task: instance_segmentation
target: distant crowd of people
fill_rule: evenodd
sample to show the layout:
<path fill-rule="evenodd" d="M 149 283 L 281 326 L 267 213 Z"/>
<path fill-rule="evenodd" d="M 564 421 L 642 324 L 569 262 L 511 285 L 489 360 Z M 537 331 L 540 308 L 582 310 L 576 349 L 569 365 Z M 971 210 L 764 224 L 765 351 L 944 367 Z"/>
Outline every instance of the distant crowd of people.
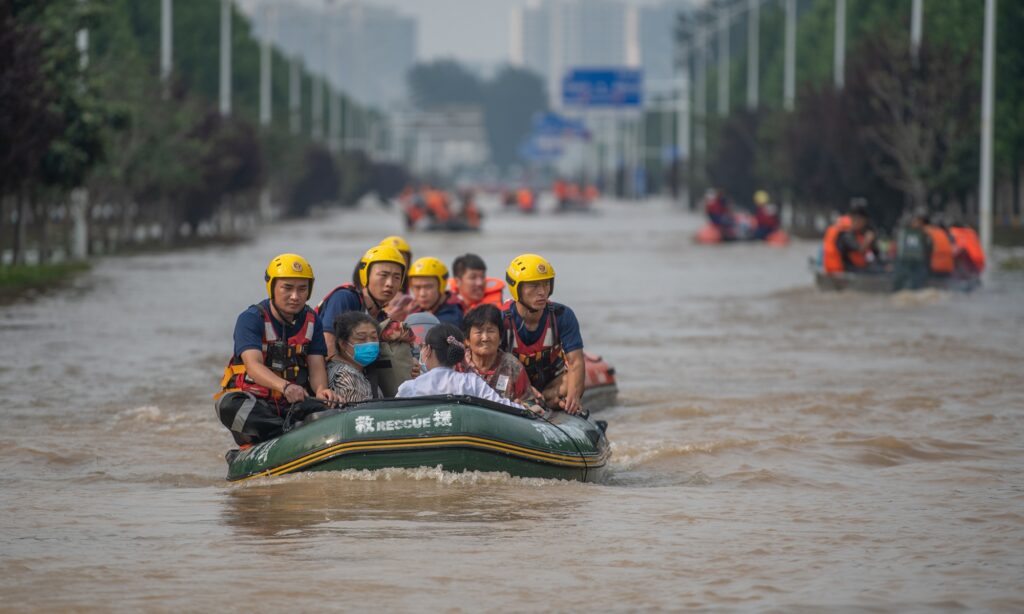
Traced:
<path fill-rule="evenodd" d="M 406 230 L 427 229 L 450 230 L 477 230 L 481 226 L 482 214 L 475 200 L 475 193 L 471 190 L 461 190 L 456 196 L 427 184 L 418 188 L 406 187 L 398 198 L 404 212 Z M 460 203 L 457 211 L 452 204 L 456 200 Z"/>

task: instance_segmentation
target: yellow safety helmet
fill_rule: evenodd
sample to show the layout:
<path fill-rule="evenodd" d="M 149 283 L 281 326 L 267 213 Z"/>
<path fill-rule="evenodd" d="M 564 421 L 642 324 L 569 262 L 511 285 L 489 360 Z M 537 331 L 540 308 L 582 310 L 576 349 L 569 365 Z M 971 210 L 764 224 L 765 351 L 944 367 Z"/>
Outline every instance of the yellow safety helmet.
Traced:
<path fill-rule="evenodd" d="M 408 278 L 417 277 L 429 277 L 437 279 L 439 291 L 444 292 L 449 273 L 447 267 L 441 260 L 431 257 L 423 257 L 416 260 L 409 269 Z"/>
<path fill-rule="evenodd" d="M 312 267 L 306 259 L 296 254 L 286 253 L 277 256 L 270 261 L 265 272 L 265 279 L 268 296 L 273 298 L 273 281 L 278 278 L 302 278 L 310 280 L 309 289 L 310 297 L 313 293 L 314 275 Z"/>
<path fill-rule="evenodd" d="M 756 205 L 765 205 L 769 203 L 770 199 L 769 194 L 764 190 L 759 190 L 754 193 L 753 200 Z"/>
<path fill-rule="evenodd" d="M 381 241 L 379 245 L 390 246 L 394 247 L 404 255 L 411 257 L 412 251 L 410 246 L 404 238 L 396 235 L 392 235 L 387 237 Z"/>
<path fill-rule="evenodd" d="M 519 302 L 519 287 L 523 283 L 547 280 L 551 280 L 553 293 L 555 271 L 550 262 L 538 254 L 522 254 L 512 260 L 506 271 L 506 279 L 512 299 Z"/>
<path fill-rule="evenodd" d="M 369 249 L 363 256 L 360 261 L 359 268 L 359 278 L 362 287 L 366 287 L 368 283 L 368 273 L 372 264 L 383 262 L 392 262 L 401 266 L 403 273 L 403 280 L 405 275 L 407 265 L 406 261 L 400 251 L 395 247 L 388 245 L 378 245 Z"/>

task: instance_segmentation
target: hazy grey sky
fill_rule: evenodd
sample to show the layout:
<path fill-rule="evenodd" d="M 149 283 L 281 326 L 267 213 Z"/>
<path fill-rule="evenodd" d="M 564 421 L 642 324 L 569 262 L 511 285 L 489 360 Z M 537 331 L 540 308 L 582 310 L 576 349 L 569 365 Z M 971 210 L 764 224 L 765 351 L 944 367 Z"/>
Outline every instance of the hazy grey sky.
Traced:
<path fill-rule="evenodd" d="M 417 18 L 419 23 L 419 39 L 418 50 L 419 58 L 428 60 L 440 57 L 451 57 L 470 62 L 496 63 L 507 60 L 509 44 L 509 16 L 513 7 L 526 3 L 522 0 L 362 0 L 372 4 L 387 5 L 397 9 L 404 14 Z"/>

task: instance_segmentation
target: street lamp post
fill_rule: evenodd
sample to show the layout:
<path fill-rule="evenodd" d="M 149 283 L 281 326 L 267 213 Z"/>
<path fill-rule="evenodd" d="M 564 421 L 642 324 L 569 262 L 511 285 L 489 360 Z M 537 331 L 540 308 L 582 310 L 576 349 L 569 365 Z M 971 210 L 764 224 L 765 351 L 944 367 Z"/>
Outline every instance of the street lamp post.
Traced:
<path fill-rule="evenodd" d="M 225 116 L 229 115 L 231 111 L 231 19 L 232 4 L 231 0 L 221 0 L 220 62 L 220 90 L 219 105 L 220 113 Z"/>
<path fill-rule="evenodd" d="M 730 23 L 729 6 L 722 2 L 718 10 L 718 25 L 719 33 L 718 37 L 719 55 L 718 82 L 718 112 L 721 117 L 727 116 L 729 111 L 729 79 Z"/>
<path fill-rule="evenodd" d="M 785 29 L 785 59 L 784 82 L 784 108 L 788 111 L 792 111 L 795 106 L 795 70 L 796 36 L 796 0 L 786 0 Z"/>
<path fill-rule="evenodd" d="M 981 163 L 979 187 L 979 227 L 983 253 L 990 254 L 992 239 L 992 209 L 993 139 L 994 91 L 995 82 L 994 63 L 996 31 L 995 27 L 997 2 L 993 0 L 986 0 L 984 23 L 982 102 L 981 117 Z"/>
<path fill-rule="evenodd" d="M 845 79 L 845 40 L 846 0 L 836 0 L 835 5 L 835 35 L 834 58 L 834 82 L 836 90 L 843 90 Z"/>
<path fill-rule="evenodd" d="M 747 77 L 747 108 L 752 111 L 757 109 L 759 101 L 759 13 L 760 0 L 748 0 L 748 54 Z"/>

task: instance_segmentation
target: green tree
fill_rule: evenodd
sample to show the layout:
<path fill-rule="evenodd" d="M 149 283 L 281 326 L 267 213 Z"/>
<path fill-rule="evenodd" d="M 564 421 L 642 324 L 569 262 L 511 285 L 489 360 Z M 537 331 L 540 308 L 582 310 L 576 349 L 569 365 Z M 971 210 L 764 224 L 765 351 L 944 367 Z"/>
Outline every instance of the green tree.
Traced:
<path fill-rule="evenodd" d="M 493 161 L 499 165 L 506 166 L 516 162 L 518 149 L 520 145 L 530 132 L 533 116 L 547 108 L 547 97 L 542 78 L 530 71 L 512 67 L 504 67 L 494 78 L 483 85 L 483 98 L 486 130 Z"/>

